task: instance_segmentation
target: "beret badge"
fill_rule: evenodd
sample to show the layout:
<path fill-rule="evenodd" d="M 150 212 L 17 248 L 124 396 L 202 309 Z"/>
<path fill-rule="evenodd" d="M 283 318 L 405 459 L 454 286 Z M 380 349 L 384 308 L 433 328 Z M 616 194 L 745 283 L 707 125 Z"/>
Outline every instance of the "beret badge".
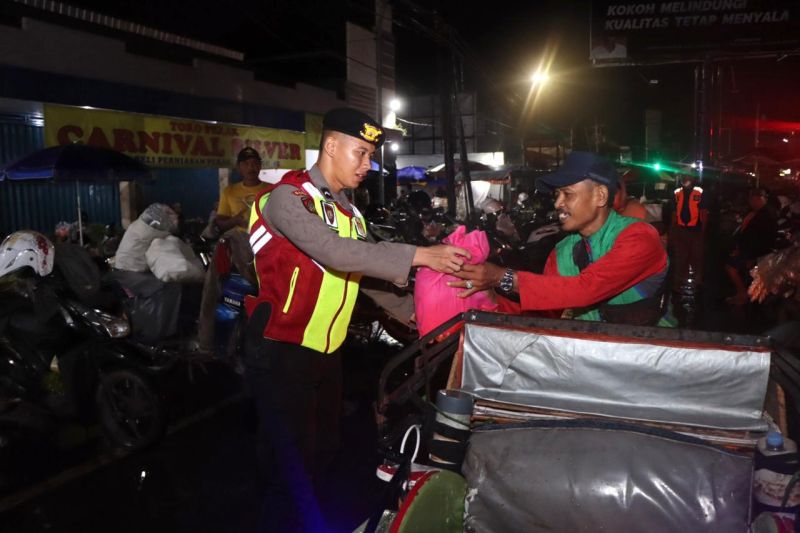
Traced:
<path fill-rule="evenodd" d="M 375 143 L 378 139 L 383 133 L 381 129 L 365 122 L 361 131 L 359 132 L 362 138 L 368 142 Z"/>

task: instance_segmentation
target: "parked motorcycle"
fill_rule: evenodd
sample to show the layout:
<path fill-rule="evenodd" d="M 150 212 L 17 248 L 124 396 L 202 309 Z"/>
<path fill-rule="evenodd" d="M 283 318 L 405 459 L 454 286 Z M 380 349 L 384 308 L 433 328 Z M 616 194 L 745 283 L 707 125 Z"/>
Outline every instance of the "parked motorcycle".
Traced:
<path fill-rule="evenodd" d="M 6 435 L 38 433 L 39 439 L 50 440 L 57 433 L 56 429 L 70 423 L 87 425 L 99 424 L 112 447 L 136 451 L 157 442 L 166 428 L 166 411 L 158 386 L 158 377 L 172 365 L 170 361 L 142 350 L 125 339 L 130 330 L 127 321 L 94 306 L 103 296 L 86 281 L 92 276 L 76 276 L 81 267 L 59 261 L 54 246 L 43 235 L 30 231 L 21 231 L 8 236 L 0 246 L 0 367 L 0 432 Z M 0 438 L 0 447 L 14 444 Z"/>

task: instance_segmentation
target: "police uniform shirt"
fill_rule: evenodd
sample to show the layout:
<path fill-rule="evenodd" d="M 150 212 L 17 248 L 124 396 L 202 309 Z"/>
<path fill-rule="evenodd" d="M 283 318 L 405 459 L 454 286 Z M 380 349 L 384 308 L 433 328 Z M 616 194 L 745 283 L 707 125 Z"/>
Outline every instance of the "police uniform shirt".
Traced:
<path fill-rule="evenodd" d="M 344 272 L 359 272 L 366 276 L 386 280 L 398 284 L 406 283 L 416 249 L 413 245 L 383 242 L 375 243 L 339 237 L 337 232 L 332 231 L 319 215 L 309 211 L 304 203 L 303 195 L 297 194 L 298 189 L 292 186 L 278 186 L 272 192 L 263 214 L 264 219 L 274 233 L 290 240 L 296 247 L 316 261 L 328 268 Z M 318 166 L 314 165 L 309 171 L 312 184 L 318 189 L 344 208 L 353 211 L 350 202 L 343 190 L 335 193 L 329 190 L 327 183 Z"/>

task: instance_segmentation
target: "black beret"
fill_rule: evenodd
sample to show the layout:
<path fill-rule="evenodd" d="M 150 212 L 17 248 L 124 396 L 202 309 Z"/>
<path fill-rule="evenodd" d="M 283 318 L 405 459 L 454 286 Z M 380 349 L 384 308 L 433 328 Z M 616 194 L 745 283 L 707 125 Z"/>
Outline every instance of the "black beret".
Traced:
<path fill-rule="evenodd" d="M 238 154 L 237 159 L 237 164 L 248 159 L 256 159 L 261 163 L 261 158 L 259 153 L 253 148 L 248 146 L 241 150 Z"/>
<path fill-rule="evenodd" d="M 337 108 L 326 113 L 323 119 L 323 130 L 328 131 L 328 130 L 337 131 L 363 140 L 377 147 L 381 146 L 385 139 L 385 134 L 382 127 L 375 121 L 366 114 L 351 108 Z"/>

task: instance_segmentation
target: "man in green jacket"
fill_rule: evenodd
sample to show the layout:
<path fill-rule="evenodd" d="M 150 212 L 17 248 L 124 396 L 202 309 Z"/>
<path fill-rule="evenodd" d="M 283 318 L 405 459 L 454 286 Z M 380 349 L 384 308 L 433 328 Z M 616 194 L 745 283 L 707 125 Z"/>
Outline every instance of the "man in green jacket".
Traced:
<path fill-rule="evenodd" d="M 668 261 L 656 229 L 640 220 L 618 215 L 612 208 L 619 176 L 613 164 L 595 154 L 584 152 L 572 152 L 559 170 L 540 179 L 537 188 L 555 191 L 555 204 L 563 230 L 569 233 L 550 254 L 542 274 L 511 270 L 489 263 L 478 265 L 465 265 L 453 275 L 463 279 L 450 285 L 467 289 L 460 294 L 465 297 L 479 290 L 493 288 L 503 295 L 519 293 L 519 304 L 503 297 L 498 298 L 500 311 L 517 313 L 525 311 L 560 311 L 562 317 L 639 325 L 675 326 L 668 309 L 665 287 Z"/>

